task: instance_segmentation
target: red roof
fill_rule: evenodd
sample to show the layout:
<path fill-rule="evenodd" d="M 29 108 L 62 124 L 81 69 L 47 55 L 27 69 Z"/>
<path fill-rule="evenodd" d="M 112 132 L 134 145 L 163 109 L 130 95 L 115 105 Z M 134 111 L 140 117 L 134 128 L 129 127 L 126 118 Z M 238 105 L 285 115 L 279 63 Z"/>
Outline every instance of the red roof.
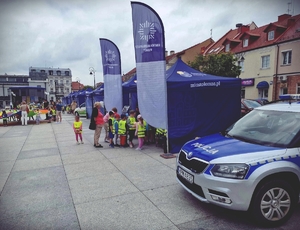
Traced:
<path fill-rule="evenodd" d="M 245 38 L 249 38 L 248 46 L 244 48 L 242 43 L 230 50 L 234 53 L 238 53 L 247 51 L 276 44 L 276 43 L 289 40 L 298 39 L 300 38 L 300 33 L 295 32 L 297 28 L 300 28 L 300 15 L 292 16 L 285 15 L 285 18 L 279 21 L 265 25 L 261 27 L 243 33 L 243 34 L 238 38 L 242 40 Z M 268 32 L 274 30 L 274 40 L 268 40 Z"/>

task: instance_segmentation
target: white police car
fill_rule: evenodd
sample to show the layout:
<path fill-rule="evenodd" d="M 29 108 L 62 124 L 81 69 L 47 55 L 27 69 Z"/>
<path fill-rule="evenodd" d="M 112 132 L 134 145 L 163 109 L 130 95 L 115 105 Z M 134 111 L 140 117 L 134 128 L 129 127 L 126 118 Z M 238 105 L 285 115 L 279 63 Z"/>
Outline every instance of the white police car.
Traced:
<path fill-rule="evenodd" d="M 201 201 L 221 206 L 225 208 L 236 210 L 249 211 L 252 217 L 261 224 L 269 226 L 280 225 L 290 217 L 299 200 L 300 180 L 300 104 L 277 103 L 258 107 L 235 123 L 227 132 L 204 137 L 187 142 L 182 148 L 177 158 L 177 180 L 186 190 Z"/>

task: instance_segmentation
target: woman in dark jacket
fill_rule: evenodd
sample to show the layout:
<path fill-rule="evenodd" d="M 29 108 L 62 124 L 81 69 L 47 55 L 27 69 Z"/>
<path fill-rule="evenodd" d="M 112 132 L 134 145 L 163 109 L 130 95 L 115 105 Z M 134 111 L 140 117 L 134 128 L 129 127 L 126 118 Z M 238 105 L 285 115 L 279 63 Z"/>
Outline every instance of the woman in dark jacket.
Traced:
<path fill-rule="evenodd" d="M 96 125 L 94 136 L 94 147 L 98 148 L 102 148 L 103 147 L 100 143 L 99 145 L 99 139 L 101 134 L 102 128 L 104 124 L 103 115 L 100 110 L 101 106 L 101 104 L 100 102 L 96 102 L 95 101 L 94 106 L 92 113 L 91 122 L 95 122 L 95 127 Z"/>

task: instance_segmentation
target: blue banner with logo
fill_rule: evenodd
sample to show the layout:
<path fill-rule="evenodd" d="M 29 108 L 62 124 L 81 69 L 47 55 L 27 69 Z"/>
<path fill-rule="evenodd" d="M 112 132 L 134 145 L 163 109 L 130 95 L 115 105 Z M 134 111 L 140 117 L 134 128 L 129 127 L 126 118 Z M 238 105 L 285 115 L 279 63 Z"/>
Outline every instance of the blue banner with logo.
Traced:
<path fill-rule="evenodd" d="M 122 95 L 122 83 L 121 68 L 121 64 L 120 53 L 118 47 L 111 41 L 107 39 L 100 38 L 100 45 L 101 51 L 104 80 L 104 103 L 107 111 L 110 111 L 113 107 L 117 107 L 118 112 L 122 111 L 123 106 L 122 100 L 123 102 Z"/>
<path fill-rule="evenodd" d="M 138 105 L 141 114 L 147 123 L 157 128 L 162 128 L 167 129 L 167 100 L 166 73 L 165 50 L 165 41 L 163 24 L 158 14 L 150 7 L 144 3 L 136 2 L 131 2 L 132 11 L 133 29 L 134 44 L 137 76 L 137 83 Z"/>

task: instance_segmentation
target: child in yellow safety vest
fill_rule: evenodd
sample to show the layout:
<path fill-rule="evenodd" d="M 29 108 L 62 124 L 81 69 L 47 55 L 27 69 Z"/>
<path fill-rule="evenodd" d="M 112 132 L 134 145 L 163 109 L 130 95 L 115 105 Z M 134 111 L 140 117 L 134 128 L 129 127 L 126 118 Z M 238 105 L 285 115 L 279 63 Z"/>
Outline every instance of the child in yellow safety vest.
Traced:
<path fill-rule="evenodd" d="M 109 113 L 109 118 L 108 122 L 109 126 L 109 142 L 110 142 L 109 146 L 112 148 L 114 148 L 114 141 L 113 143 L 115 130 L 114 122 L 115 118 L 114 117 L 114 113 L 115 112 L 111 111 Z"/>
<path fill-rule="evenodd" d="M 121 116 L 121 120 L 119 121 L 118 128 L 118 133 L 120 140 L 120 146 L 123 147 L 128 147 L 127 140 L 127 123 L 126 119 L 127 119 L 125 114 L 122 114 Z"/>
<path fill-rule="evenodd" d="M 138 121 L 136 123 L 136 127 L 135 134 L 138 138 L 138 143 L 139 143 L 137 148 L 135 149 L 138 150 L 142 150 L 143 144 L 144 144 L 144 140 L 145 136 L 147 123 L 146 122 L 142 117 L 140 114 L 137 117 Z"/>
<path fill-rule="evenodd" d="M 81 144 L 84 144 L 82 137 L 82 120 L 81 122 L 79 116 L 75 116 L 75 120 L 73 124 L 73 128 L 76 138 L 76 143 L 79 145 L 80 144 L 78 140 L 78 136 L 80 138 L 81 142 Z"/>
<path fill-rule="evenodd" d="M 136 129 L 136 125 L 135 112 L 134 110 L 131 110 L 129 114 L 129 117 L 127 118 L 127 122 L 129 138 L 129 145 L 132 149 L 134 146 L 133 141 L 132 143 L 135 133 Z"/>

